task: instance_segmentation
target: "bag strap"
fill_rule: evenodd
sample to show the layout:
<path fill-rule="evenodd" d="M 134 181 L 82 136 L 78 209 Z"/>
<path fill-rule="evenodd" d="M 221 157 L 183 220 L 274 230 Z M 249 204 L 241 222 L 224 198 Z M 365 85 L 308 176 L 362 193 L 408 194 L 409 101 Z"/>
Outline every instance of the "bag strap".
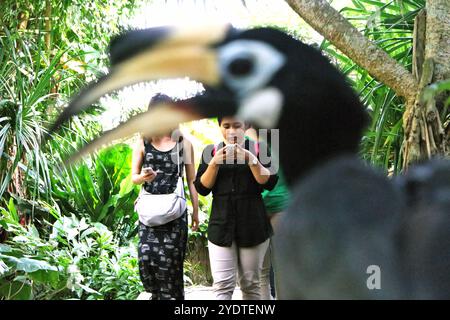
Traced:
<path fill-rule="evenodd" d="M 186 197 L 184 189 L 184 184 L 182 176 L 182 166 L 180 161 L 179 150 L 179 142 L 177 142 L 177 156 L 178 174 L 177 185 L 176 189 L 178 188 L 179 180 L 181 180 L 181 184 L 180 188 L 181 188 L 179 196 L 183 198 L 187 198 Z"/>
<path fill-rule="evenodd" d="M 182 165 L 180 161 L 180 156 L 179 143 L 181 142 L 177 142 L 177 159 L 178 175 L 180 177 L 182 177 Z"/>

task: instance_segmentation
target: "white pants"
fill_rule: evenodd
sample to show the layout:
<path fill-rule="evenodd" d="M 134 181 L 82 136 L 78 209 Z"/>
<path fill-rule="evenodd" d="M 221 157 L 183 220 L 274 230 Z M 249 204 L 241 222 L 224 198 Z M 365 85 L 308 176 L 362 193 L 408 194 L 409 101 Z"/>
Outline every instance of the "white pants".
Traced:
<path fill-rule="evenodd" d="M 263 262 L 260 278 L 261 296 L 261 300 L 273 300 L 273 298 L 271 294 L 270 279 L 271 264 L 272 245 L 273 244 L 269 243 Z"/>
<path fill-rule="evenodd" d="M 236 284 L 236 274 L 239 273 L 239 283 L 242 294 L 243 300 L 260 300 L 260 276 L 264 258 L 269 244 L 269 238 L 265 242 L 253 247 L 239 247 L 233 242 L 231 247 L 226 247 L 218 246 L 208 241 L 208 246 L 212 276 L 214 281 L 214 291 L 218 300 L 231 300 Z"/>
<path fill-rule="evenodd" d="M 272 265 L 272 260 L 274 255 L 273 250 L 274 250 L 272 240 L 270 240 L 264 259 L 260 277 L 261 281 L 261 300 L 272 300 L 274 299 L 271 294 L 270 277 L 270 273 Z M 278 212 L 272 214 L 270 221 L 274 230 L 276 229 L 276 224 L 279 218 L 284 212 Z M 275 290 L 277 289 L 275 285 Z M 275 280 L 276 283 L 276 277 Z"/>

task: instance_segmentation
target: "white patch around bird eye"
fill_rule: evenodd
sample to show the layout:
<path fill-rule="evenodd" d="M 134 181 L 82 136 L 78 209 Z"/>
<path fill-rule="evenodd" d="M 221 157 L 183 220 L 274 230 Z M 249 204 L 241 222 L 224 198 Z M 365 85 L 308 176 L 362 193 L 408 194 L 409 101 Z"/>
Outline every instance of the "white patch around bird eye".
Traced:
<path fill-rule="evenodd" d="M 280 117 L 283 105 L 283 96 L 279 89 L 273 87 L 269 87 L 255 92 L 244 98 L 241 102 L 238 113 L 238 118 L 243 119 L 241 120 L 252 122 L 258 125 L 259 127 L 269 129 L 275 128 Z"/>
<path fill-rule="evenodd" d="M 266 85 L 277 71 L 285 64 L 286 59 L 284 55 L 268 44 L 254 40 L 236 40 L 218 48 L 218 53 L 220 64 L 220 68 L 223 81 L 241 97 Z M 229 67 L 232 62 L 240 58 L 251 59 L 252 65 L 251 71 L 247 74 L 243 75 L 234 75 L 229 72 Z"/>

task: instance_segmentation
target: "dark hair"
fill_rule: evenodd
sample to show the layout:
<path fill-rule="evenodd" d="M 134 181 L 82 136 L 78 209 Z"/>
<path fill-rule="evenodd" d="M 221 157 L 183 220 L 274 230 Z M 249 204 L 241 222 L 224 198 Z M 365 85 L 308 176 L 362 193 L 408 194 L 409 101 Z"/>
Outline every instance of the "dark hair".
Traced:
<path fill-rule="evenodd" d="M 148 110 L 149 110 L 155 105 L 162 103 L 174 103 L 175 101 L 174 99 L 166 95 L 161 93 L 156 93 L 151 99 L 148 106 Z"/>
<path fill-rule="evenodd" d="M 249 122 L 243 121 L 245 129 L 246 130 L 251 127 L 251 124 Z M 217 116 L 217 120 L 219 125 L 220 126 L 223 120 L 223 118 L 226 118 L 223 116 Z"/>

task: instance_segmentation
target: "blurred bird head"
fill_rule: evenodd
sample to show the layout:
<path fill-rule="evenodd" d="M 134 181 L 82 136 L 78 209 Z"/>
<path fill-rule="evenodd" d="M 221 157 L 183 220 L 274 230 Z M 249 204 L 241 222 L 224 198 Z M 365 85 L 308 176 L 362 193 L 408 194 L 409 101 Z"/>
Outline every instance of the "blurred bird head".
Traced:
<path fill-rule="evenodd" d="M 295 186 L 295 190 L 292 194 L 290 204 L 276 226 L 273 241 L 275 258 L 274 265 L 278 275 L 278 299 L 396 299 L 408 297 L 404 289 L 403 273 L 398 260 L 398 252 L 395 240 L 403 209 L 403 195 L 400 189 L 386 178 L 385 174 L 371 168 L 353 156 L 344 155 L 333 159 L 312 170 Z M 381 275 L 378 289 L 374 289 L 372 281 L 377 277 L 370 277 L 379 271 Z"/>
<path fill-rule="evenodd" d="M 58 129 L 61 124 L 88 107 L 103 95 L 126 86 L 140 82 L 166 78 L 188 77 L 204 84 L 207 89 L 203 94 L 168 105 L 162 104 L 157 108 L 141 114 L 89 144 L 75 156 L 74 160 L 113 140 L 139 132 L 149 135 L 156 135 L 183 122 L 210 117 L 236 115 L 257 128 L 279 128 L 279 143 L 280 157 L 289 184 L 312 167 L 336 154 L 356 152 L 365 123 L 365 113 L 360 102 L 344 78 L 319 51 L 295 39 L 283 32 L 272 28 L 261 28 L 239 31 L 228 26 L 206 26 L 181 29 L 166 27 L 130 31 L 113 39 L 110 45 L 111 68 L 109 73 L 82 91 L 69 105 L 55 123 L 51 131 Z"/>
<path fill-rule="evenodd" d="M 402 268 L 406 275 L 412 299 L 448 299 L 450 291 L 450 249 L 450 162 L 443 158 L 437 158 L 414 166 L 409 169 L 407 174 L 396 178 L 397 185 L 405 191 L 407 207 L 403 212 L 403 221 L 399 235 L 399 250 L 401 254 Z"/>

